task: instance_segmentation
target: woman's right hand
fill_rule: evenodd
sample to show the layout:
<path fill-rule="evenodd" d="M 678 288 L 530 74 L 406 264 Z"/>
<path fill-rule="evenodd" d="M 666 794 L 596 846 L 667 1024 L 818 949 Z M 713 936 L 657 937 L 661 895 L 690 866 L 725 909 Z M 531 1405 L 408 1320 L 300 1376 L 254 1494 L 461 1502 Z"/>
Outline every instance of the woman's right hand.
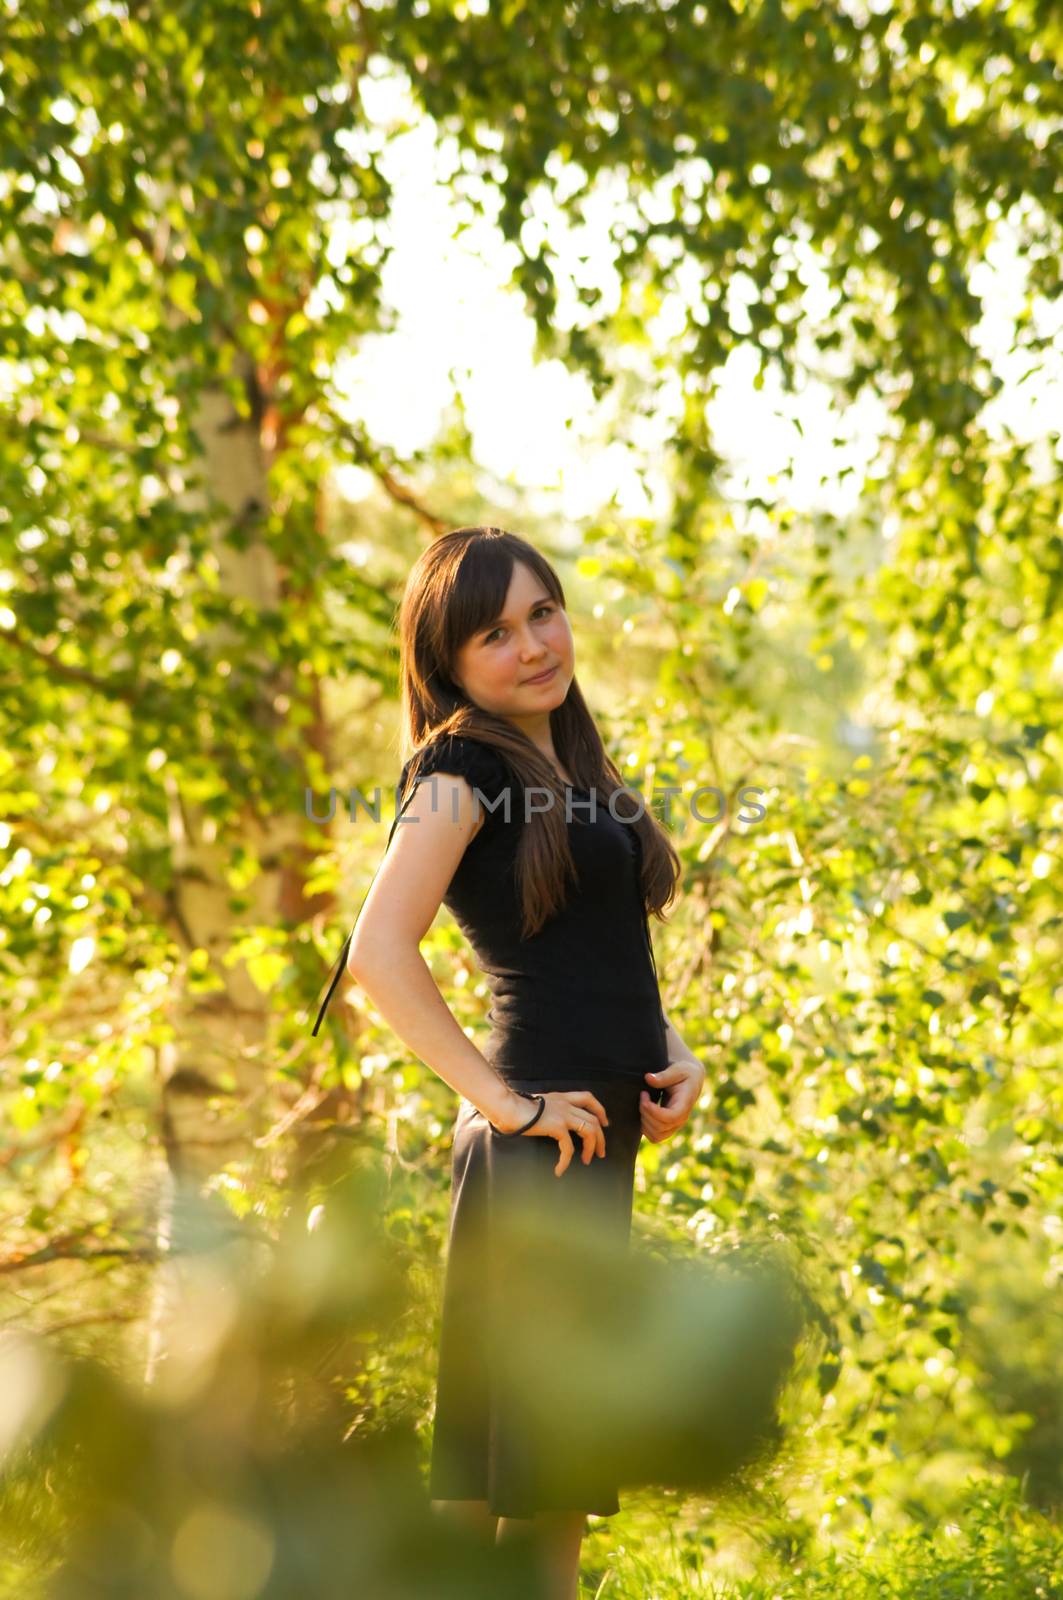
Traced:
<path fill-rule="evenodd" d="M 554 1171 L 559 1178 L 569 1166 L 574 1153 L 574 1136 L 582 1140 L 583 1148 L 581 1160 L 587 1165 L 597 1153 L 604 1158 L 606 1151 L 603 1127 L 608 1124 L 608 1116 L 601 1102 L 589 1090 L 544 1092 L 545 1108 L 526 1136 L 554 1137 L 559 1143 L 560 1156 Z M 514 1094 L 513 1114 L 504 1131 L 515 1130 L 528 1120 L 533 1103 L 523 1096 Z"/>

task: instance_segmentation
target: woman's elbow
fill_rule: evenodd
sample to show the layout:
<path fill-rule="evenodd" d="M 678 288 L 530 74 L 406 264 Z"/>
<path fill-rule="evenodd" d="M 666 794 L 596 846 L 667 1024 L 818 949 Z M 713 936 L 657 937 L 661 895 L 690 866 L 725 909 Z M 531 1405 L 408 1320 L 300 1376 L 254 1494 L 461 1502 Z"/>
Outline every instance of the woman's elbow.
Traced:
<path fill-rule="evenodd" d="M 372 958 L 371 953 L 364 940 L 360 944 L 357 939 L 352 939 L 349 949 L 346 964 L 347 974 L 355 980 L 360 980 L 368 969 Z"/>
<path fill-rule="evenodd" d="M 356 935 L 351 941 L 346 964 L 347 973 L 357 981 L 370 978 L 374 972 L 391 969 L 405 954 L 416 954 L 419 949 L 419 941 L 391 936 L 384 939 L 368 932 L 360 938 Z"/>

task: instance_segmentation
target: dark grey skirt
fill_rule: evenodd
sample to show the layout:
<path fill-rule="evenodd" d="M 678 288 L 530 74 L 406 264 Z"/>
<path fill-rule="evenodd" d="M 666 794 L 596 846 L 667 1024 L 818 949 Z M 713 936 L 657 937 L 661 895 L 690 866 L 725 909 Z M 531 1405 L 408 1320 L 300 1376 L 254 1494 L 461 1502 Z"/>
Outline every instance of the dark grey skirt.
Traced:
<path fill-rule="evenodd" d="M 642 1136 L 638 1099 L 646 1082 L 637 1078 L 522 1078 L 519 1087 L 531 1091 L 590 1089 L 607 1110 L 606 1154 L 583 1164 L 580 1141 L 564 1174 L 554 1175 L 561 1148 L 554 1138 L 534 1135 L 502 1138 L 471 1103 L 461 1098 L 453 1132 L 451 1202 L 428 1494 L 434 1499 L 486 1501 L 492 1514 L 527 1518 L 542 1510 L 568 1510 L 605 1516 L 619 1512 L 618 1481 L 601 1453 L 573 1450 L 566 1415 L 548 1408 L 549 1374 L 543 1364 L 565 1359 L 565 1314 L 549 1291 L 549 1262 L 555 1246 L 559 1262 L 571 1238 L 602 1242 L 622 1264 L 630 1242 L 635 1159 Z M 520 1316 L 520 1347 L 527 1352 L 529 1322 L 542 1340 L 544 1362 L 530 1361 L 514 1392 L 512 1372 L 499 1372 L 515 1326 L 506 1316 Z M 603 1296 L 582 1316 L 580 1360 L 600 1341 L 603 1351 L 611 1341 L 609 1296 Z M 528 1276 L 522 1277 L 521 1237 L 510 1220 L 521 1215 L 534 1219 L 535 1250 L 527 1252 Z M 542 1295 L 514 1292 L 536 1282 L 544 1286 Z M 538 1406 L 532 1428 L 525 1400 L 532 1399 Z M 649 1090 L 659 1102 L 665 1090 Z"/>

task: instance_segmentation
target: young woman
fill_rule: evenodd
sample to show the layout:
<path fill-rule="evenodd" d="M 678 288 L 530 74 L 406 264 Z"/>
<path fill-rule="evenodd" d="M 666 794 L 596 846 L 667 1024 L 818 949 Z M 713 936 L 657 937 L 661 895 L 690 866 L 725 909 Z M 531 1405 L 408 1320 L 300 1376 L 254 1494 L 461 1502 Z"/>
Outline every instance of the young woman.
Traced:
<path fill-rule="evenodd" d="M 395 834 L 339 962 L 355 977 L 401 1040 L 461 1096 L 453 1131 L 451 1206 L 429 1489 L 435 1507 L 470 1521 L 492 1538 L 530 1537 L 559 1600 L 575 1598 L 585 1515 L 618 1512 L 617 1486 L 605 1463 L 566 1472 L 564 1419 L 559 1417 L 552 1462 L 530 1450 L 518 1415 L 492 1380 L 489 1235 L 508 1198 L 560 1198 L 552 1213 L 560 1229 L 584 1216 L 628 1243 L 635 1159 L 640 1139 L 667 1140 L 688 1118 L 703 1088 L 704 1070 L 663 1013 L 647 921 L 674 898 L 680 863 L 673 845 L 609 758 L 575 677 L 574 643 L 561 584 L 552 566 L 526 540 L 491 526 L 449 531 L 426 548 L 409 575 L 400 613 L 400 672 L 406 749 L 414 751 L 400 773 Z M 492 989 L 491 1032 L 481 1054 L 452 1015 L 418 950 L 442 902 L 453 912 Z"/>

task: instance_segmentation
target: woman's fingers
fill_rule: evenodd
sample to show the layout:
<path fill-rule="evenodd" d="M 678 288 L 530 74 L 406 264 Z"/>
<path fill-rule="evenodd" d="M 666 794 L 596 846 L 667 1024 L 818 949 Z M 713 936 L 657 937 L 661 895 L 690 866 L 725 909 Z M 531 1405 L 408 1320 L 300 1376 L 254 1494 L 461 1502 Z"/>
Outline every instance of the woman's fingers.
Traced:
<path fill-rule="evenodd" d="M 689 1080 L 692 1071 L 703 1071 L 699 1063 L 696 1068 L 684 1062 L 675 1062 L 658 1071 L 652 1071 L 647 1075 L 653 1078 L 655 1087 L 674 1088 L 685 1083 Z"/>
<path fill-rule="evenodd" d="M 660 1105 L 652 1100 L 648 1092 L 644 1089 L 640 1095 L 640 1111 L 643 1117 L 662 1124 L 668 1120 L 669 1113 L 668 1108 Z"/>
<path fill-rule="evenodd" d="M 643 1134 L 652 1142 L 659 1143 L 670 1137 L 673 1130 L 663 1129 L 645 1119 L 642 1125 Z"/>
<path fill-rule="evenodd" d="M 668 1104 L 660 1104 L 652 1100 L 647 1091 L 643 1090 L 640 1096 L 641 1106 L 664 1125 L 675 1127 L 681 1126 L 687 1119 L 691 1108 L 686 1103 L 684 1098 L 675 1095 Z"/>
<path fill-rule="evenodd" d="M 596 1152 L 604 1155 L 604 1137 L 600 1124 L 595 1117 L 576 1112 L 570 1127 L 574 1136 L 582 1141 L 582 1149 L 581 1158 L 585 1164 L 592 1160 Z"/>
<path fill-rule="evenodd" d="M 656 1142 L 666 1136 L 666 1131 L 644 1114 L 642 1115 L 641 1122 L 643 1133 L 654 1142 Z"/>
<path fill-rule="evenodd" d="M 603 1125 L 608 1125 L 609 1120 L 603 1104 L 589 1091 L 571 1091 L 568 1097 L 573 1104 L 589 1109 L 597 1116 Z"/>
<path fill-rule="evenodd" d="M 600 1101 L 589 1091 L 568 1091 L 565 1096 L 573 1110 L 575 1120 L 572 1125 L 584 1144 L 582 1160 L 587 1164 L 596 1154 L 605 1157 L 605 1140 L 601 1125 L 608 1122 L 608 1117 Z"/>
<path fill-rule="evenodd" d="M 685 1119 L 681 1114 L 658 1105 L 650 1099 L 647 1091 L 642 1091 L 640 1098 L 640 1116 L 643 1129 L 654 1142 L 659 1142 L 679 1129 Z"/>
<path fill-rule="evenodd" d="M 559 1177 L 567 1169 L 573 1157 L 575 1149 L 574 1138 L 581 1140 L 581 1160 L 587 1165 L 597 1155 L 605 1156 L 605 1138 L 601 1123 L 596 1116 L 588 1113 L 574 1103 L 570 1103 L 565 1124 L 557 1135 L 561 1153 L 555 1172 Z"/>

